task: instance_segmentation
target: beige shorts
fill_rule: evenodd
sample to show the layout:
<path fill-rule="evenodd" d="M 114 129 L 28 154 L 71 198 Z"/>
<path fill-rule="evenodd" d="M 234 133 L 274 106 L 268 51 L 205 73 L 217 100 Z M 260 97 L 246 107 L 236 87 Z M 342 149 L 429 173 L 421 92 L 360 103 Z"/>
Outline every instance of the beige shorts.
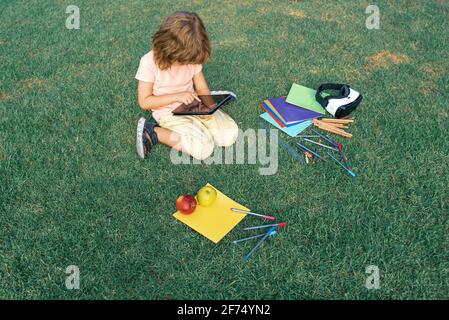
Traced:
<path fill-rule="evenodd" d="M 214 114 L 205 116 L 177 116 L 170 114 L 159 118 L 157 122 L 162 128 L 166 128 L 180 135 L 183 149 L 193 157 L 199 160 L 203 160 L 211 156 L 214 150 L 214 146 L 220 146 L 225 147 L 234 144 L 237 138 L 238 132 L 238 126 L 232 118 L 221 110 L 217 110 Z"/>

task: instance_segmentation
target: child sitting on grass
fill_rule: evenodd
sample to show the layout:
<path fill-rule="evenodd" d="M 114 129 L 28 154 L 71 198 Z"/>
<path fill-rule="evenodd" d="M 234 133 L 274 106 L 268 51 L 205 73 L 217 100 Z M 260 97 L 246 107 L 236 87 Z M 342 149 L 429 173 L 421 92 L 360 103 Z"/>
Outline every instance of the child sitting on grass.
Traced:
<path fill-rule="evenodd" d="M 202 64 L 208 60 L 211 52 L 211 46 L 203 22 L 196 13 L 186 12 L 176 12 L 167 17 L 152 38 L 152 50 L 141 58 L 140 64 L 135 77 L 138 81 L 138 102 L 141 108 L 152 111 L 152 116 L 156 123 L 143 118 L 138 121 L 136 145 L 138 155 L 143 159 L 158 141 L 190 155 L 199 160 L 205 159 L 212 154 L 215 146 L 230 146 L 237 140 L 238 127 L 231 117 L 219 109 L 213 115 L 199 116 L 176 116 L 171 113 L 182 103 L 189 104 L 198 99 L 197 95 L 207 95 L 211 94 L 202 71 Z"/>

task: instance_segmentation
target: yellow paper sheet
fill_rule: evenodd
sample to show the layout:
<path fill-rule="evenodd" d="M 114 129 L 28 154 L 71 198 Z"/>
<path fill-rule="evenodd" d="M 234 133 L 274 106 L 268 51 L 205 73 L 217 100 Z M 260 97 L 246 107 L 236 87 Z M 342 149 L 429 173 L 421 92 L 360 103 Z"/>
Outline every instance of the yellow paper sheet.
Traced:
<path fill-rule="evenodd" d="M 235 208 L 249 211 L 249 209 L 232 200 L 214 187 L 217 192 L 217 197 L 215 201 L 212 205 L 206 207 L 198 205 L 193 213 L 188 215 L 176 211 L 173 215 L 176 218 L 215 243 L 217 243 L 239 223 L 246 215 L 246 214 L 231 211 L 230 208 Z M 208 183 L 208 186 L 213 186 Z"/>

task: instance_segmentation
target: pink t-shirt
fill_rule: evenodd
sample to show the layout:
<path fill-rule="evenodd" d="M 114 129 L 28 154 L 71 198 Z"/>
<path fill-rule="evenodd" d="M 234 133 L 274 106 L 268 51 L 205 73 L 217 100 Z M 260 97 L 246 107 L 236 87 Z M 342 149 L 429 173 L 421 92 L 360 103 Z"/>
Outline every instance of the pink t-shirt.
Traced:
<path fill-rule="evenodd" d="M 173 66 L 165 70 L 160 70 L 156 65 L 153 56 L 153 51 L 150 51 L 141 58 L 138 70 L 135 76 L 136 79 L 144 82 L 153 83 L 153 93 L 155 96 L 183 92 L 187 91 L 194 92 L 193 81 L 193 76 L 202 71 L 202 65 L 198 64 L 194 65 L 189 65 Z M 172 103 L 172 104 L 152 110 L 153 118 L 157 121 L 163 116 L 171 113 L 171 111 L 178 107 L 181 103 Z"/>

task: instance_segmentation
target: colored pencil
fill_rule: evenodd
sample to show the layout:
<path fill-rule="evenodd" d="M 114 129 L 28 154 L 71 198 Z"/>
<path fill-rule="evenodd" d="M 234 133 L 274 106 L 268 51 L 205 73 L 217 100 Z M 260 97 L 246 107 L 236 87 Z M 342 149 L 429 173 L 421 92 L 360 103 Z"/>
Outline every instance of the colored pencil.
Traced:
<path fill-rule="evenodd" d="M 323 134 L 322 134 L 314 129 L 312 128 L 311 130 L 325 140 L 336 147 L 339 148 L 339 144 L 330 138 Z"/>
<path fill-rule="evenodd" d="M 252 212 L 251 211 L 247 211 L 235 208 L 231 208 L 232 211 L 237 212 L 238 212 L 250 215 L 264 218 L 270 220 L 275 220 L 275 217 L 261 214 Z"/>
<path fill-rule="evenodd" d="M 342 124 L 325 123 L 323 124 L 330 125 L 335 128 L 343 129 L 347 129 L 349 127 Z"/>
<path fill-rule="evenodd" d="M 281 222 L 279 223 L 266 225 L 262 225 L 258 226 L 244 228 L 243 230 L 251 230 L 264 228 L 280 226 L 278 227 L 283 227 L 288 224 L 286 223 L 288 222 Z"/>
<path fill-rule="evenodd" d="M 340 147 L 339 146 L 338 151 L 339 153 L 342 158 L 344 163 L 347 168 L 351 170 L 351 167 L 350 167 L 348 162 L 345 156 L 342 151 L 342 148 Z"/>
<path fill-rule="evenodd" d="M 261 237 L 262 237 L 267 233 L 262 233 L 264 234 L 261 234 L 249 237 L 243 238 L 236 240 L 233 241 L 234 244 L 249 240 Z M 274 235 L 278 232 L 275 230 L 274 230 L 270 233 L 270 236 Z"/>
<path fill-rule="evenodd" d="M 324 127 L 335 130 L 341 130 L 339 129 L 333 124 L 319 121 L 319 120 L 314 119 L 313 122 L 315 126 L 319 126 Z M 343 131 L 342 129 L 341 131 Z"/>
<path fill-rule="evenodd" d="M 324 161 L 328 161 L 327 160 L 316 152 L 299 143 L 297 143 L 297 146 L 306 151 L 309 152 Z"/>
<path fill-rule="evenodd" d="M 323 125 L 331 126 L 331 127 L 344 129 L 348 128 L 347 124 L 339 123 L 324 122 L 324 121 L 317 120 L 317 123 L 319 123 Z"/>
<path fill-rule="evenodd" d="M 313 119 L 313 121 L 314 125 L 318 126 L 319 125 L 328 127 L 334 129 L 338 129 L 338 127 L 336 127 L 341 125 L 338 124 L 330 123 L 319 121 L 321 120 Z"/>
<path fill-rule="evenodd" d="M 315 135 L 298 135 L 294 137 L 303 138 L 318 138 L 321 136 Z"/>
<path fill-rule="evenodd" d="M 356 175 L 353 171 L 347 168 L 337 159 L 328 152 L 326 153 L 332 158 L 342 167 L 353 177 L 357 176 Z"/>
<path fill-rule="evenodd" d="M 302 156 L 301 156 L 297 153 L 285 142 L 280 138 L 278 138 L 278 142 L 283 146 L 288 153 L 294 157 L 300 162 L 304 164 L 305 162 L 303 158 L 302 160 Z M 261 128 L 268 129 L 268 127 L 265 123 L 261 123 L 260 126 Z"/>
<path fill-rule="evenodd" d="M 280 138 L 278 138 L 278 142 L 294 157 L 298 159 L 301 163 L 304 163 L 304 161 L 301 156 L 297 153 L 285 142 Z"/>
<path fill-rule="evenodd" d="M 319 123 L 314 123 L 315 126 L 326 131 L 340 135 L 348 138 L 352 138 L 352 134 L 346 132 L 346 131 L 339 129 L 335 128 L 335 127 Z"/>
<path fill-rule="evenodd" d="M 271 232 L 275 230 L 276 227 L 274 226 L 270 228 L 264 235 L 256 244 L 244 257 L 244 260 L 247 261 L 250 257 L 261 245 L 266 239 L 266 238 L 270 236 Z"/>
<path fill-rule="evenodd" d="M 317 145 L 320 146 L 321 146 L 334 151 L 340 151 L 337 148 L 331 147 L 320 143 L 310 139 L 304 138 L 302 139 L 304 140 Z"/>
<path fill-rule="evenodd" d="M 314 125 L 322 129 L 339 135 L 350 138 L 352 137 L 352 134 L 349 133 L 332 125 L 317 121 L 318 122 L 314 122 Z"/>
<path fill-rule="evenodd" d="M 322 119 L 318 119 L 324 122 L 333 123 L 351 123 L 355 121 L 352 119 L 340 119 L 324 118 L 320 118 Z"/>
<path fill-rule="evenodd" d="M 335 129 L 346 129 L 350 127 L 344 125 L 344 124 L 329 123 L 327 122 L 317 121 L 316 123 L 322 126 L 324 126 Z"/>

